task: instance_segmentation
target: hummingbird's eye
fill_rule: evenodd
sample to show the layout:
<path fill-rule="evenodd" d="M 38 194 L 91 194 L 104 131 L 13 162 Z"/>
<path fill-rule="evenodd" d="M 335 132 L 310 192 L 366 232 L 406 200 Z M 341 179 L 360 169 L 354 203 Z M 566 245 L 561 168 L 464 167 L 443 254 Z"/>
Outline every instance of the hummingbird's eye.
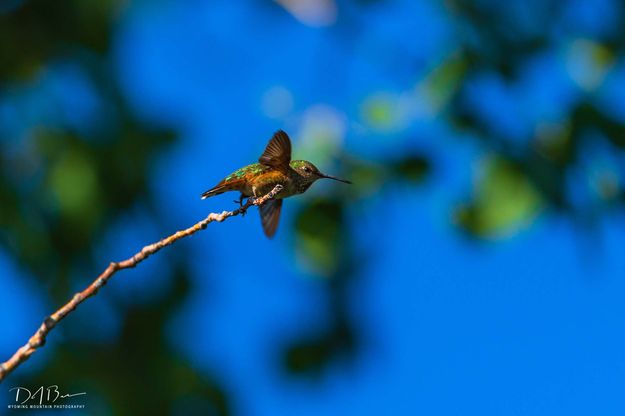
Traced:
<path fill-rule="evenodd" d="M 310 167 L 306 166 L 303 169 L 305 172 L 310 173 L 312 172 L 312 169 Z"/>

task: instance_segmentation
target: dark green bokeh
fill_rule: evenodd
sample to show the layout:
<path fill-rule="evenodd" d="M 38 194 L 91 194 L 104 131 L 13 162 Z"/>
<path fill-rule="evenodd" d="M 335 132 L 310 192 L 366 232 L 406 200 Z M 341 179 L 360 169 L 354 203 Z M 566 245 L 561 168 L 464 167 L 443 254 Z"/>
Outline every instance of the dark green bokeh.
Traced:
<path fill-rule="evenodd" d="M 15 138 L 0 138 L 0 242 L 16 261 L 38 279 L 37 284 L 48 289 L 51 305 L 59 305 L 70 299 L 75 276 L 90 276 L 104 265 L 94 263 L 94 249 L 106 229 L 135 204 L 151 205 L 148 184 L 151 163 L 176 140 L 173 131 L 146 125 L 130 111 L 109 68 L 108 52 L 119 1 L 34 1 L 21 2 L 13 11 L 0 16 L 0 84 L 6 93 L 12 84 L 22 85 L 36 79 L 50 62 L 69 62 L 79 67 L 93 84 L 106 112 L 104 122 L 91 127 L 87 132 L 66 126 L 36 126 L 30 129 L 20 145 L 14 146 Z M 46 348 L 54 348 L 54 357 L 35 376 L 25 377 L 19 370 L 12 374 L 12 383 L 28 385 L 48 385 L 50 380 L 65 388 L 89 389 L 88 414 L 158 414 L 167 413 L 229 415 L 229 399 L 217 380 L 199 372 L 177 355 L 164 339 L 163 327 L 175 308 L 184 302 L 188 291 L 188 279 L 184 267 L 172 267 L 170 280 L 176 284 L 166 295 L 139 306 L 116 305 L 124 316 L 120 338 L 112 344 L 87 341 L 69 331 L 59 340 L 56 330 Z M 97 332 L 97 321 L 87 327 Z M 149 208 L 143 215 L 154 216 Z M 65 323 L 72 325 L 71 317 Z"/>

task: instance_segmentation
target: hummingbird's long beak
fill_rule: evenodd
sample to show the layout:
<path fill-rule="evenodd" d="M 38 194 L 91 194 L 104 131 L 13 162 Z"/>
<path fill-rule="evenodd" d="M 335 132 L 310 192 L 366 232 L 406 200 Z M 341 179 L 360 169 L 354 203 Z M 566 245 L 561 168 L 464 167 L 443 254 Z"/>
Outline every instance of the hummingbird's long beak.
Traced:
<path fill-rule="evenodd" d="M 349 184 L 352 184 L 352 182 L 329 175 L 323 174 L 324 173 L 319 173 L 319 175 L 321 178 L 325 178 L 334 180 Z"/>

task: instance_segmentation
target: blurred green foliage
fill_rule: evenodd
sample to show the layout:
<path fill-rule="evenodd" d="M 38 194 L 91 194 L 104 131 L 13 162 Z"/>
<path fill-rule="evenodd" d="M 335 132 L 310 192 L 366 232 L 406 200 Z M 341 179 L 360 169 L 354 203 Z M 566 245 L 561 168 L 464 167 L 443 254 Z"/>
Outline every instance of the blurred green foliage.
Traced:
<path fill-rule="evenodd" d="M 78 50 L 85 48 L 98 54 L 106 53 L 110 44 L 111 26 L 114 18 L 123 2 L 119 0 L 86 1 L 70 0 L 59 2 L 44 0 L 32 0 L 24 2 L 15 1 L 13 10 L 9 13 L 0 14 L 0 80 L 25 80 L 35 75 L 52 59 L 65 56 L 70 56 Z"/>
<path fill-rule="evenodd" d="M 551 210 L 570 217 L 586 229 L 589 217 L 598 218 L 596 201 L 577 201 L 569 181 L 583 163 L 584 149 L 599 142 L 607 144 L 617 153 L 625 146 L 625 124 L 596 103 L 594 95 L 608 69 L 625 48 L 625 26 L 621 18 L 620 30 L 612 33 L 600 42 L 576 41 L 571 48 L 569 59 L 585 59 L 588 72 L 573 76 L 584 92 L 560 124 L 536 126 L 535 136 L 519 141 L 495 131 L 467 100 L 470 81 L 484 73 L 495 74 L 508 86 L 515 86 L 524 63 L 553 49 L 553 24 L 566 6 L 566 1 L 548 0 L 531 10 L 542 12 L 535 14 L 530 31 L 516 15 L 513 8 L 469 0 L 450 0 L 445 3 L 451 14 L 457 34 L 457 48 L 417 84 L 416 94 L 427 101 L 431 110 L 439 112 L 459 136 L 475 138 L 483 154 L 474 171 L 473 186 L 468 195 L 457 203 L 450 219 L 462 233 L 476 240 L 495 241 L 512 235 L 531 223 L 540 213 Z M 347 281 L 358 277 L 358 269 L 346 267 L 359 255 L 350 251 L 354 244 L 346 239 L 345 207 L 357 200 L 377 193 L 387 183 L 408 180 L 418 183 L 426 178 L 432 167 L 428 158 L 421 155 L 411 155 L 404 160 L 373 163 L 345 163 L 348 168 L 346 175 L 355 182 L 351 195 L 315 200 L 301 209 L 296 220 L 297 250 L 313 272 L 326 279 L 330 297 L 344 305 Z M 287 350 L 286 366 L 292 371 L 315 374 L 346 351 L 357 351 L 355 328 L 344 308 L 332 308 L 334 322 L 346 323 L 340 331 L 333 325 L 322 334 L 296 341 Z M 404 122 L 396 96 L 376 94 L 363 103 L 362 114 L 369 127 L 392 133 Z M 622 206 L 625 199 L 621 174 L 608 168 L 596 180 L 596 196 L 609 210 L 615 202 Z"/>
<path fill-rule="evenodd" d="M 349 228 L 348 209 L 358 201 L 380 191 L 383 186 L 400 183 L 404 181 L 412 185 L 419 184 L 428 177 L 431 167 L 427 157 L 413 154 L 381 164 L 354 159 L 344 162 L 349 172 L 346 177 L 354 180 L 351 190 L 310 199 L 297 213 L 294 225 L 297 256 L 312 274 L 320 279 L 326 287 L 328 314 L 331 318 L 325 329 L 303 334 L 288 342 L 284 350 L 283 364 L 289 372 L 300 375 L 320 377 L 326 367 L 333 364 L 339 359 L 352 359 L 357 356 L 360 336 L 357 332 L 355 322 L 348 309 L 350 290 L 353 280 L 358 278 L 359 271 L 364 267 L 363 253 L 357 253 L 351 238 L 352 234 Z"/>
<path fill-rule="evenodd" d="M 567 2 L 548 0 L 533 8 L 534 12 L 531 31 L 515 14 L 514 9 L 502 6 L 495 7 L 468 0 L 451 0 L 447 3 L 454 15 L 459 33 L 459 47 L 448 64 L 461 70 L 443 70 L 455 74 L 453 85 L 457 85 L 443 110 L 450 123 L 460 132 L 478 139 L 486 154 L 491 154 L 478 169 L 473 195 L 459 205 L 455 215 L 456 223 L 469 235 L 479 238 L 489 238 L 505 236 L 532 220 L 540 207 L 554 209 L 586 227 L 590 213 L 596 210 L 596 201 L 577 201 L 569 183 L 571 175 L 583 165 L 584 151 L 597 145 L 606 145 L 616 153 L 621 153 L 624 145 L 625 123 L 611 115 L 608 108 L 597 103 L 596 91 L 601 85 L 606 72 L 617 56 L 623 56 L 625 29 L 621 16 L 619 30 L 610 32 L 600 41 L 576 40 L 570 48 L 568 60 L 584 60 L 586 70 L 578 75 L 573 69 L 571 75 L 580 86 L 583 92 L 559 124 L 536 126 L 535 135 L 522 143 L 493 129 L 467 101 L 469 81 L 483 73 L 495 73 L 509 86 L 515 86 L 524 63 L 557 47 L 553 26 L 567 6 Z M 600 201 L 623 201 L 623 191 L 619 184 L 620 172 L 613 171 L 608 173 L 598 197 Z"/>
<path fill-rule="evenodd" d="M 47 123 L 38 119 L 17 137 L 0 137 L 0 242 L 20 265 L 31 272 L 50 293 L 52 306 L 62 304 L 70 297 L 76 274 L 91 275 L 103 265 L 94 263 L 94 250 L 104 233 L 121 215 L 136 204 L 152 204 L 148 184 L 150 167 L 156 157 L 174 142 L 175 134 L 167 129 L 145 125 L 128 107 L 110 70 L 108 53 L 115 18 L 122 3 L 116 0 L 94 1 L 61 1 L 33 0 L 15 3 L 14 10 L 0 14 L 0 92 L 15 94 L 37 85 L 38 79 L 56 63 L 69 62 L 80 70 L 93 87 L 105 113 L 105 123 L 96 120 L 84 129 L 65 123 Z M 185 269 L 173 266 L 171 280 L 176 286 L 165 295 L 141 306 L 116 305 L 124 316 L 121 336 L 114 344 L 90 342 L 69 332 L 45 348 L 54 348 L 55 356 L 34 376 L 24 376 L 19 370 L 11 376 L 16 383 L 49 385 L 51 380 L 65 388 L 90 389 L 89 414 L 154 414 L 171 413 L 229 415 L 229 399 L 217 380 L 197 371 L 174 352 L 165 339 L 162 329 L 174 310 L 186 297 L 189 281 Z M 95 321 L 91 328 L 99 328 Z"/>
<path fill-rule="evenodd" d="M 499 237 L 512 234 L 536 216 L 540 207 L 541 200 L 539 194 L 519 168 L 508 161 L 497 158 L 488 158 L 482 166 L 484 170 L 476 182 L 472 198 L 467 207 L 459 207 L 456 216 L 458 223 L 475 235 L 487 237 Z"/>

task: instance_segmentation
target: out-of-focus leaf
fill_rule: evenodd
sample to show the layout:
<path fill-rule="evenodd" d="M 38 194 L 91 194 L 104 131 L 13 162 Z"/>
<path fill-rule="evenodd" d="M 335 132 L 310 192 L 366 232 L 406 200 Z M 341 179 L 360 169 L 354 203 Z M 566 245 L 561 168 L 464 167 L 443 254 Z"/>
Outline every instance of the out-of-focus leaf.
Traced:
<path fill-rule="evenodd" d="M 556 165 L 560 167 L 564 167 L 571 162 L 574 155 L 574 146 L 571 127 L 569 123 L 563 124 L 556 124 L 542 123 L 537 128 L 536 139 L 535 137 L 534 146 L 539 154 L 543 156 Z"/>
<path fill-rule="evenodd" d="M 577 132 L 581 134 L 585 130 L 594 128 L 602 132 L 616 147 L 625 148 L 625 123 L 599 110 L 596 106 L 589 102 L 581 102 L 574 110 L 572 114 L 571 119 Z"/>
<path fill-rule="evenodd" d="M 343 222 L 343 204 L 337 199 L 316 199 L 297 214 L 295 225 L 297 250 L 299 259 L 311 270 L 323 276 L 331 276 L 338 268 L 341 257 L 344 253 L 343 242 L 344 235 Z"/>
<path fill-rule="evenodd" d="M 328 362 L 331 356 L 331 347 L 326 339 L 314 339 L 291 346 L 286 353 L 285 360 L 285 365 L 288 370 L 293 373 L 318 373 L 324 364 Z"/>
<path fill-rule="evenodd" d="M 75 149 L 67 149 L 67 151 L 56 161 L 50 172 L 50 189 L 60 210 L 60 215 L 70 218 L 85 220 L 90 219 L 92 211 L 102 206 L 99 200 L 99 188 L 98 179 L 93 161 L 89 160 L 89 156 Z"/>
<path fill-rule="evenodd" d="M 432 71 L 419 86 L 418 91 L 426 96 L 433 111 L 438 111 L 446 105 L 456 92 L 462 81 L 467 69 L 468 65 L 464 56 L 460 54 L 454 53 L 451 57 Z"/>
<path fill-rule="evenodd" d="M 65 54 L 77 47 L 82 47 L 103 53 L 108 48 L 109 40 L 109 27 L 112 19 L 124 2 L 120 0 L 105 0 L 94 2 L 86 2 L 78 0 L 69 0 L 61 2 L 45 0 L 29 0 L 7 13 L 0 15 L 0 79 L 26 79 L 42 68 L 48 59 Z"/>
<path fill-rule="evenodd" d="M 410 91 L 401 93 L 392 93 L 384 91 L 373 94 L 367 98 L 361 107 L 361 116 L 364 123 L 373 129 L 385 132 L 400 132 L 407 127 L 424 111 L 421 99 L 414 91 Z"/>
<path fill-rule="evenodd" d="M 355 345 L 355 336 L 351 327 L 344 319 L 344 317 L 339 313 L 338 320 L 335 324 L 327 333 L 323 333 L 318 336 L 298 340 L 287 348 L 284 353 L 284 359 L 283 363 L 286 370 L 293 374 L 313 376 L 320 376 L 323 370 L 338 358 L 354 352 Z"/>
<path fill-rule="evenodd" d="M 576 39 L 569 47 L 567 53 L 566 65 L 571 78 L 582 88 L 588 91 L 592 91 L 596 89 L 601 85 L 615 58 L 613 52 L 607 47 L 598 43 L 583 39 Z"/>
<path fill-rule="evenodd" d="M 519 168 L 509 161 L 495 157 L 486 159 L 482 165 L 482 171 L 477 180 L 471 201 L 459 207 L 456 213 L 456 220 L 460 226 L 475 236 L 487 238 L 501 238 L 509 236 L 530 222 L 539 212 L 542 202 L 541 196 Z"/>
<path fill-rule="evenodd" d="M 391 163 L 390 167 L 392 174 L 400 179 L 407 180 L 414 183 L 418 183 L 424 180 L 430 170 L 430 164 L 427 158 L 420 156 L 408 156 L 400 160 Z"/>
<path fill-rule="evenodd" d="M 392 128 L 397 122 L 397 113 L 393 97 L 388 94 L 378 94 L 367 99 L 363 106 L 362 112 L 364 120 L 373 127 L 386 130 Z"/>

